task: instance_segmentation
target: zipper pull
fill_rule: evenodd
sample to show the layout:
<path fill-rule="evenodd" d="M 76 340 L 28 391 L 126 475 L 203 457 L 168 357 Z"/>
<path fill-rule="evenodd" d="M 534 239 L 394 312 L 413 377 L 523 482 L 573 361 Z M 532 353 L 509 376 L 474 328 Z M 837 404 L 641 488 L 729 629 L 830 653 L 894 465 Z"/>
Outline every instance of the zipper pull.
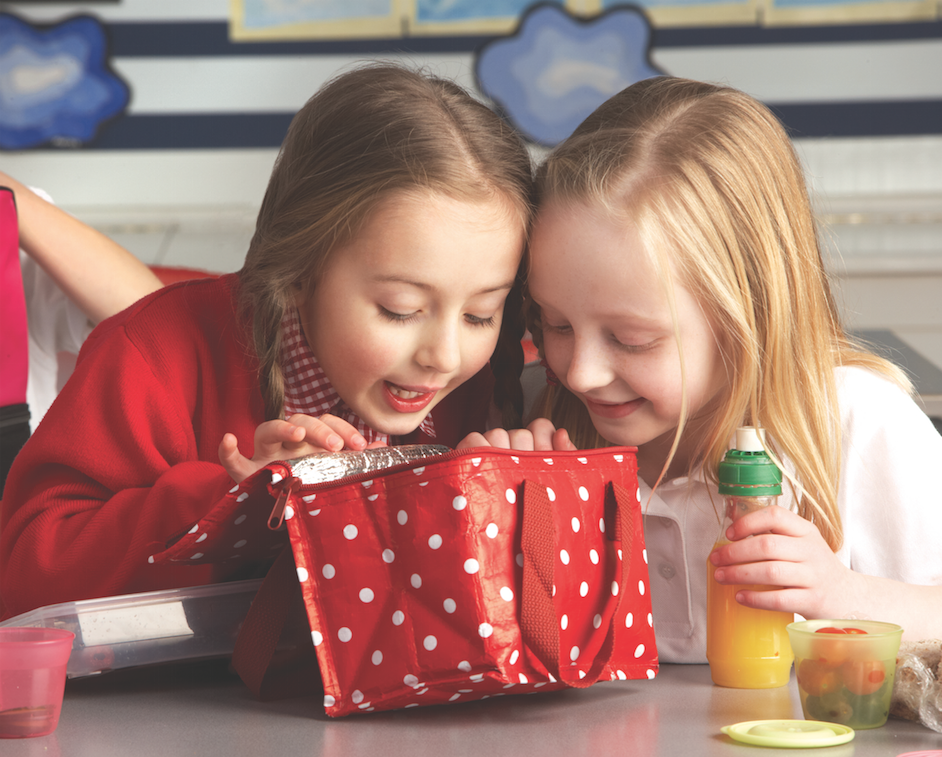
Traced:
<path fill-rule="evenodd" d="M 280 530 L 283 526 L 288 498 L 299 490 L 302 484 L 301 480 L 296 477 L 291 477 L 281 484 L 278 496 L 275 503 L 268 520 L 268 529 L 275 531 Z"/>

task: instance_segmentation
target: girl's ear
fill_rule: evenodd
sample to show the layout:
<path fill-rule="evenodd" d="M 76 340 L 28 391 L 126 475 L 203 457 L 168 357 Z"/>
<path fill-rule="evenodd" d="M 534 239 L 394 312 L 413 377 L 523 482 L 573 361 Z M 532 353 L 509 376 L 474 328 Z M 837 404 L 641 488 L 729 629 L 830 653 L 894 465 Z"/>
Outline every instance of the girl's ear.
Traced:
<path fill-rule="evenodd" d="M 300 310 L 303 309 L 308 297 L 310 287 L 302 285 L 299 281 L 291 284 L 288 294 L 288 302 Z"/>

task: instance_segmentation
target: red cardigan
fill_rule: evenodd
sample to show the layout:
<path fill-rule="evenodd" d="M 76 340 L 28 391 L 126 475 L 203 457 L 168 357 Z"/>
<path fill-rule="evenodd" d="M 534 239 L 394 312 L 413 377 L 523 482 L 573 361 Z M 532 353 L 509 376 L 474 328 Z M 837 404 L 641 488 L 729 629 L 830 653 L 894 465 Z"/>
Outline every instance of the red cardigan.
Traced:
<path fill-rule="evenodd" d="M 74 373 L 11 469 L 0 511 L 0 619 L 59 602 L 208 583 L 225 579 L 206 566 L 151 565 L 147 559 L 198 520 L 232 487 L 232 481 L 218 461 L 218 446 L 225 432 L 234 432 L 245 455 L 251 457 L 255 430 L 264 419 L 257 361 L 235 307 L 236 274 L 219 278 L 187 282 L 159 290 L 97 327 L 84 346 Z M 438 443 L 454 446 L 469 432 L 484 429 L 491 402 L 492 378 L 488 367 L 443 400 L 433 412 Z M 417 431 L 405 442 L 430 442 Z"/>

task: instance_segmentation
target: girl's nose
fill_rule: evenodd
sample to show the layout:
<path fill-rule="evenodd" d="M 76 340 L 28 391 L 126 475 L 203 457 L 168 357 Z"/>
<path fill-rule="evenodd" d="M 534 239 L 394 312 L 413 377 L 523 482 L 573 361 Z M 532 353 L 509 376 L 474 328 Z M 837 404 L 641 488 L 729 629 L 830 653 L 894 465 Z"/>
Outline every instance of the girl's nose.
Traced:
<path fill-rule="evenodd" d="M 606 352 L 597 345 L 587 341 L 576 339 L 574 344 L 566 374 L 566 379 L 570 389 L 578 393 L 585 393 L 608 385 L 615 379 L 615 373 Z"/>
<path fill-rule="evenodd" d="M 461 359 L 459 336 L 456 329 L 444 324 L 439 324 L 425 330 L 422 336 L 422 340 L 416 352 L 416 360 L 424 368 L 442 374 L 454 373 L 460 367 Z"/>

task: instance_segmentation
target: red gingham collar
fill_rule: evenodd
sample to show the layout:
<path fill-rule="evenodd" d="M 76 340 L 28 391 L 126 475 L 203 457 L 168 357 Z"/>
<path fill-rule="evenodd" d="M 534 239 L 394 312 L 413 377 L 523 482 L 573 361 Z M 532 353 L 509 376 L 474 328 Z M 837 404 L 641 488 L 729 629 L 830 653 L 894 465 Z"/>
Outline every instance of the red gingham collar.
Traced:
<path fill-rule="evenodd" d="M 286 418 L 296 412 L 318 417 L 327 413 L 348 421 L 364 436 L 368 443 L 376 442 L 389 443 L 389 436 L 372 429 L 347 406 L 334 389 L 309 347 L 302 333 L 296 308 L 290 307 L 282 320 L 282 364 L 284 373 L 285 413 Z M 422 422 L 420 429 L 427 437 L 435 438 L 434 424 L 429 414 Z"/>

